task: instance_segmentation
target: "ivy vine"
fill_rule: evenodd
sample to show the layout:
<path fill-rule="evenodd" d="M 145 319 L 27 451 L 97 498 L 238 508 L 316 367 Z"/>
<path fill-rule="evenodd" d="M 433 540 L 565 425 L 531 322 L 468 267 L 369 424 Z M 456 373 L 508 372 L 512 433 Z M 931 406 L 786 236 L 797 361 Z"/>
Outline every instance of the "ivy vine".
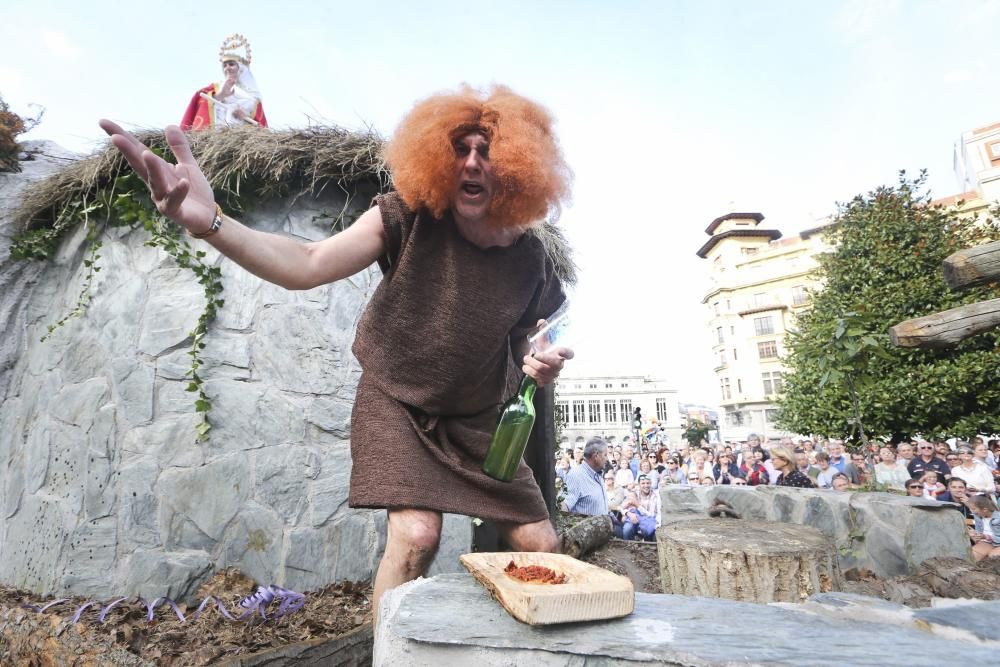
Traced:
<path fill-rule="evenodd" d="M 176 225 L 170 222 L 157 211 L 150 200 L 146 186 L 136 175 L 129 173 L 115 178 L 92 199 L 85 197 L 73 200 L 61 209 L 52 225 L 20 234 L 13 240 L 11 256 L 18 259 L 48 259 L 54 255 L 62 238 L 70 227 L 80 222 L 81 216 L 87 228 L 87 254 L 84 264 L 87 270 L 81 291 L 74 308 L 53 324 L 48 325 L 46 334 L 40 339 L 44 342 L 70 320 L 84 314 L 91 301 L 93 277 L 100 271 L 101 236 L 107 226 L 141 228 L 151 235 L 145 245 L 160 248 L 171 256 L 178 266 L 193 272 L 204 292 L 206 303 L 193 330 L 189 334 L 191 346 L 187 354 L 191 359 L 186 376 L 186 391 L 197 394 L 194 405 L 201 419 L 196 428 L 196 442 L 207 441 L 212 427 L 209 416 L 212 405 L 199 370 L 204 364 L 202 356 L 209 327 L 224 304 L 221 268 L 205 262 L 206 252 L 192 250 Z"/>

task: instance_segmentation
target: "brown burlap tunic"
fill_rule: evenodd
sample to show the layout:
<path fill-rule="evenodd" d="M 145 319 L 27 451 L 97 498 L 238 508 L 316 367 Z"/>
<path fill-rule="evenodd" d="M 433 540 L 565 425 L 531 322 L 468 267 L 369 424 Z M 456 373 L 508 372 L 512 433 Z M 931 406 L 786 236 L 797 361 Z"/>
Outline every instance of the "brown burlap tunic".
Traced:
<path fill-rule="evenodd" d="M 384 275 L 359 323 L 353 350 L 363 367 L 353 411 L 351 445 L 353 462 L 349 499 L 351 507 L 420 508 L 521 523 L 546 519 L 547 509 L 529 468 L 523 461 L 513 482 L 503 484 L 480 471 L 502 402 L 514 392 L 521 377 L 520 363 L 512 358 L 510 341 L 526 335 L 538 321 L 555 311 L 565 294 L 539 239 L 526 233 L 512 247 L 478 248 L 460 235 L 450 215 L 434 220 L 427 211 L 411 212 L 396 193 L 376 197 L 387 238 L 387 251 L 378 261 Z"/>

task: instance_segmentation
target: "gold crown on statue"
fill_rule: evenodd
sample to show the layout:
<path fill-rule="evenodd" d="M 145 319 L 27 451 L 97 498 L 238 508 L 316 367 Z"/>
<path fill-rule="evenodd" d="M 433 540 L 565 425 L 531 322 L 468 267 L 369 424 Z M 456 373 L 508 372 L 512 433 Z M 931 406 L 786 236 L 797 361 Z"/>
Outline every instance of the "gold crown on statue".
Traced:
<path fill-rule="evenodd" d="M 222 44 L 219 54 L 220 62 L 228 60 L 237 60 L 247 66 L 251 63 L 252 56 L 250 44 L 246 37 L 238 33 L 234 34 L 226 38 Z M 241 50 L 245 48 L 245 55 Z"/>

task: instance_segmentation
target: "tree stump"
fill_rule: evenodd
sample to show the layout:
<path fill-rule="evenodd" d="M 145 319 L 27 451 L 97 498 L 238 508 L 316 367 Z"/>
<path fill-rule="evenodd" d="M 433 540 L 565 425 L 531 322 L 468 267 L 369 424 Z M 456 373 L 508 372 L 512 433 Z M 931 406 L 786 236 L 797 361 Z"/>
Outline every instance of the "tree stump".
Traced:
<path fill-rule="evenodd" d="M 837 550 L 831 540 L 811 526 L 756 520 L 708 518 L 667 524 L 656 530 L 663 592 L 691 596 L 705 596 L 760 603 L 781 602 L 802 602 L 815 593 L 839 590 L 841 582 Z"/>

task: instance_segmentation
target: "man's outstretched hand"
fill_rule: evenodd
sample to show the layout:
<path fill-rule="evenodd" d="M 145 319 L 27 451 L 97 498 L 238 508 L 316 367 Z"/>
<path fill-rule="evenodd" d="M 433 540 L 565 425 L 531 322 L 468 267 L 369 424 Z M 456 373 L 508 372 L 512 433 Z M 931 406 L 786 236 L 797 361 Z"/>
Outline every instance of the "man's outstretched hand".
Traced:
<path fill-rule="evenodd" d="M 152 200 L 161 213 L 186 229 L 196 233 L 208 231 L 215 214 L 214 192 L 195 161 L 184 133 L 176 126 L 168 126 L 165 131 L 167 142 L 177 161 L 176 165 L 170 164 L 152 152 L 134 137 L 112 121 L 102 119 L 99 124 L 111 138 L 111 142 L 122 154 L 136 173 L 149 187 Z"/>

